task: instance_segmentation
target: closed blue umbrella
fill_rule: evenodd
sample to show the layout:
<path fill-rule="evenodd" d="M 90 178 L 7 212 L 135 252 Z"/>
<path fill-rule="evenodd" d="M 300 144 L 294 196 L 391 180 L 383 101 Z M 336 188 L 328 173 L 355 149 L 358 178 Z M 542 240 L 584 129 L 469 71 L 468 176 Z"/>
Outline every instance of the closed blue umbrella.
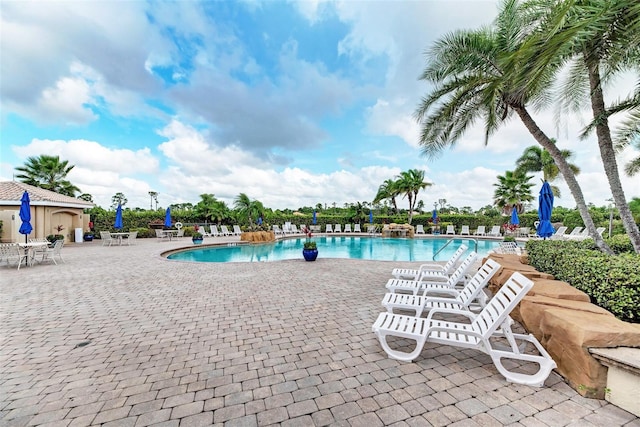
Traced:
<path fill-rule="evenodd" d="M 373 221 L 373 215 L 372 211 L 370 211 L 369 216 L 369 221 L 372 225 Z"/>
<path fill-rule="evenodd" d="M 550 186 L 547 181 L 545 181 L 540 191 L 539 200 L 538 214 L 540 221 L 536 231 L 539 236 L 544 238 L 551 237 L 555 231 L 550 221 L 553 208 L 554 196 Z"/>
<path fill-rule="evenodd" d="M 317 224 L 316 210 L 313 211 L 312 224 L 315 225 Z"/>
<path fill-rule="evenodd" d="M 257 224 L 261 226 L 263 224 L 263 220 L 261 216 L 259 218 L 258 216 Z"/>
<path fill-rule="evenodd" d="M 19 229 L 19 233 L 25 235 L 25 244 L 27 241 L 27 235 L 31 233 L 32 229 L 33 229 L 30 223 L 31 216 L 30 209 L 30 199 L 27 191 L 24 191 L 23 195 L 21 199 L 21 205 L 19 213 L 19 216 L 22 221 L 22 223 Z"/>
<path fill-rule="evenodd" d="M 165 217 L 164 227 L 170 228 L 172 225 L 170 208 L 169 206 L 166 210 Z"/>
<path fill-rule="evenodd" d="M 512 209 L 511 218 L 511 224 L 515 225 L 519 225 L 519 219 L 516 208 L 515 207 Z"/>
<path fill-rule="evenodd" d="M 434 224 L 437 224 L 438 220 L 437 211 L 435 208 L 432 213 L 432 220 Z"/>
<path fill-rule="evenodd" d="M 123 227 L 122 208 L 120 202 L 116 210 L 116 216 L 114 226 L 115 229 L 122 229 Z"/>

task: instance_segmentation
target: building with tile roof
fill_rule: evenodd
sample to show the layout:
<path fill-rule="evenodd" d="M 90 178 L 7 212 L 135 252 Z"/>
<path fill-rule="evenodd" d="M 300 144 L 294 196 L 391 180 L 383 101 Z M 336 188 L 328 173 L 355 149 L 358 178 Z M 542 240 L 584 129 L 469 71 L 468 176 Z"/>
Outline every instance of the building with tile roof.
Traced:
<path fill-rule="evenodd" d="M 17 232 L 21 224 L 19 213 L 23 192 L 27 191 L 30 197 L 32 233 L 26 237 L 31 238 L 44 238 L 52 234 L 63 234 L 67 242 L 75 241 L 75 230 L 79 228 L 84 231 L 88 230 L 90 220 L 89 215 L 84 213 L 84 209 L 95 207 L 93 203 L 71 197 L 16 181 L 1 181 L 0 186 L 0 219 L 3 223 L 0 241 L 5 242 L 15 242 L 25 237 Z"/>

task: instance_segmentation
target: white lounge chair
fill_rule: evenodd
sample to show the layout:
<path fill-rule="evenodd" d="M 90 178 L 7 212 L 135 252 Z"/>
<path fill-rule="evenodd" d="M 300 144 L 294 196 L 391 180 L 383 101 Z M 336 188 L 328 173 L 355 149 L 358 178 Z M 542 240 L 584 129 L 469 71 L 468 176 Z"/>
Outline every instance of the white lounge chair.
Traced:
<path fill-rule="evenodd" d="M 461 282 L 466 282 L 465 275 L 468 270 L 477 258 L 477 254 L 472 251 L 450 276 L 443 274 L 429 273 L 429 276 L 423 274 L 419 280 L 389 279 L 385 287 L 391 292 L 395 293 L 399 292 L 408 293 L 412 293 L 417 296 L 421 291 L 423 292 L 432 285 L 442 286 L 449 289 L 455 289 L 456 285 Z"/>
<path fill-rule="evenodd" d="M 494 253 L 507 254 L 514 254 L 521 255 L 522 251 L 521 249 L 516 242 L 500 242 L 499 247 L 495 249 Z"/>
<path fill-rule="evenodd" d="M 453 225 L 447 225 L 446 231 L 445 234 L 447 235 L 452 234 L 450 235 L 455 235 L 455 226 Z"/>
<path fill-rule="evenodd" d="M 351 224 L 345 224 L 344 231 L 346 233 L 351 233 L 352 231 Z"/>
<path fill-rule="evenodd" d="M 233 225 L 233 235 L 239 236 L 243 233 L 242 232 L 240 228 L 239 225 Z"/>
<path fill-rule="evenodd" d="M 217 225 L 211 225 L 210 228 L 210 233 L 212 237 L 217 237 L 221 234 L 220 233 L 218 229 Z"/>
<path fill-rule="evenodd" d="M 460 235 L 470 235 L 469 225 L 463 225 L 462 227 L 461 225 Z"/>
<path fill-rule="evenodd" d="M 583 228 L 584 227 L 577 226 L 579 227 L 575 227 L 566 237 L 576 236 L 580 236 L 582 232 Z"/>
<path fill-rule="evenodd" d="M 415 234 L 425 234 L 424 228 L 422 224 L 418 224 L 417 226 L 416 224 Z"/>
<path fill-rule="evenodd" d="M 342 224 L 335 224 L 334 231 L 334 233 L 340 233 L 342 232 L 341 225 Z"/>
<path fill-rule="evenodd" d="M 275 235 L 278 236 L 278 235 L 282 235 L 284 234 L 283 230 L 278 226 L 280 225 L 274 224 L 272 227 L 273 230 Z"/>
<path fill-rule="evenodd" d="M 331 224 L 326 224 L 325 229 L 325 233 L 333 233 L 333 229 Z"/>
<path fill-rule="evenodd" d="M 560 240 L 564 239 L 566 231 L 568 227 L 564 226 L 560 226 L 550 238 L 553 240 Z"/>
<path fill-rule="evenodd" d="M 448 310 L 458 311 L 459 310 L 470 311 L 470 306 L 475 300 L 479 301 L 481 307 L 486 306 L 486 295 L 483 291 L 489 280 L 498 272 L 501 267 L 499 263 L 491 259 L 488 259 L 457 295 L 453 297 L 436 297 L 425 295 L 402 294 L 394 293 L 387 293 L 382 301 L 382 305 L 391 313 L 396 309 L 407 311 L 412 311 L 415 316 L 420 317 L 425 310 L 437 309 L 441 312 Z"/>
<path fill-rule="evenodd" d="M 361 228 L 359 223 L 355 224 L 354 225 L 354 233 L 362 233 Z"/>
<path fill-rule="evenodd" d="M 367 225 L 367 233 L 372 234 L 376 234 L 378 229 L 376 225 Z"/>
<path fill-rule="evenodd" d="M 418 269 L 402 268 L 395 268 L 391 271 L 393 276 L 398 279 L 419 280 L 420 276 L 427 271 L 442 273 L 449 275 L 453 273 L 457 261 L 468 248 L 467 245 L 462 244 L 444 265 L 437 263 L 425 263 L 420 265 Z"/>
<path fill-rule="evenodd" d="M 227 226 L 223 225 L 221 225 L 220 228 L 220 234 L 224 236 L 230 236 L 231 234 L 228 229 Z"/>
<path fill-rule="evenodd" d="M 490 231 L 487 235 L 489 236 L 498 237 L 502 236 L 501 232 L 500 231 L 500 226 L 492 226 L 491 230 Z"/>
<path fill-rule="evenodd" d="M 509 382 L 533 386 L 542 386 L 544 382 L 556 365 L 554 361 L 533 335 L 513 334 L 510 327 L 512 321 L 509 314 L 533 286 L 533 282 L 517 272 L 514 273 L 487 304 L 480 313 L 474 316 L 463 310 L 457 312 L 473 321 L 466 323 L 422 318 L 414 316 L 408 316 L 384 312 L 380 314 L 372 326 L 372 330 L 378 338 L 382 347 L 389 357 L 403 361 L 411 361 L 420 355 L 426 342 L 464 348 L 476 349 L 489 355 L 497 369 Z M 514 372 L 507 369 L 502 362 L 503 359 L 510 359 L 525 363 L 530 362 L 539 366 L 535 373 Z M 392 349 L 388 341 L 388 337 L 396 337 L 416 341 L 415 349 L 410 352 Z M 537 354 L 524 353 L 524 348 L 529 343 L 534 345 Z M 495 339 L 506 339 L 508 346 L 501 346 Z M 518 341 L 522 342 L 523 346 L 518 347 Z"/>
<path fill-rule="evenodd" d="M 486 235 L 485 226 L 478 226 L 476 230 L 473 234 L 476 235 L 480 236 L 484 236 Z"/>
<path fill-rule="evenodd" d="M 201 225 L 200 227 L 199 225 L 197 232 L 201 233 L 204 237 L 211 237 L 211 233 L 208 231 L 207 230 L 206 225 Z"/>

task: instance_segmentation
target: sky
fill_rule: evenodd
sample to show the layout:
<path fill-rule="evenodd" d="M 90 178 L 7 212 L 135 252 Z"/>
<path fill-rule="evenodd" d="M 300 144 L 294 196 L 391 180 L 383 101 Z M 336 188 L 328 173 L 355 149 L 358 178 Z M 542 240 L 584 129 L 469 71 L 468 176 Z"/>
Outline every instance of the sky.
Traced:
<path fill-rule="evenodd" d="M 413 114 L 429 86 L 418 78 L 425 66 L 425 52 L 436 40 L 457 29 L 472 29 L 491 24 L 497 13 L 498 0 L 265 1 L 1 1 L 0 10 L 0 180 L 12 180 L 16 169 L 32 156 L 55 155 L 75 166 L 67 178 L 98 205 L 108 209 L 116 192 L 124 193 L 128 207 L 150 208 L 150 191 L 158 192 L 158 207 L 200 200 L 200 194 L 209 193 L 231 206 L 241 192 L 273 209 L 279 209 L 373 201 L 380 184 L 409 169 L 425 170 L 425 181 L 434 184 L 418 194 L 428 210 L 441 198 L 452 206 L 478 209 L 492 203 L 496 177 L 511 169 L 526 147 L 537 144 L 518 120 L 509 121 L 485 144 L 481 127 L 472 127 L 456 145 L 433 160 L 423 156 L 418 142 L 419 128 Z M 589 120 L 588 112 L 557 118 L 553 108 L 532 113 L 544 131 L 556 139 L 560 148 L 575 151 L 572 161 L 582 169 L 577 178 L 587 202 L 604 207 L 611 195 L 594 137 L 580 141 L 579 131 Z M 640 196 L 640 179 L 620 174 L 627 200 Z M 622 78 L 607 95 L 609 102 L 632 89 L 635 80 Z M 555 206 L 576 207 L 566 184 L 557 181 L 562 194 Z M 619 168 L 638 154 L 629 148 L 618 155 Z M 542 182 L 536 174 L 534 190 L 536 197 Z M 408 208 L 407 199 L 398 200 L 400 208 Z"/>

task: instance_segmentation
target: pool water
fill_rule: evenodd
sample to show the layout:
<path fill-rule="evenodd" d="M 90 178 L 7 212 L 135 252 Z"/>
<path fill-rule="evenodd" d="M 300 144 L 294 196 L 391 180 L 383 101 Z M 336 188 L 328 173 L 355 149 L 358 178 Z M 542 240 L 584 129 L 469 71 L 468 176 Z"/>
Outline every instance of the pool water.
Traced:
<path fill-rule="evenodd" d="M 437 239 L 402 239 L 371 237 L 328 236 L 312 238 L 317 244 L 319 254 L 318 258 L 332 258 L 355 259 L 386 261 L 432 261 L 435 253 L 444 246 L 450 239 L 443 238 Z M 254 245 L 244 245 L 217 247 L 208 247 L 186 250 L 169 255 L 167 259 L 183 261 L 208 262 L 257 262 L 276 261 L 294 259 L 302 259 L 302 249 L 305 238 L 279 240 L 273 243 Z M 454 240 L 438 254 L 436 261 L 445 261 L 450 258 L 460 245 L 464 243 L 470 251 L 475 249 L 475 241 L 468 239 L 461 238 Z M 486 255 L 490 251 L 499 246 L 499 241 L 479 240 L 477 251 L 480 256 Z"/>

